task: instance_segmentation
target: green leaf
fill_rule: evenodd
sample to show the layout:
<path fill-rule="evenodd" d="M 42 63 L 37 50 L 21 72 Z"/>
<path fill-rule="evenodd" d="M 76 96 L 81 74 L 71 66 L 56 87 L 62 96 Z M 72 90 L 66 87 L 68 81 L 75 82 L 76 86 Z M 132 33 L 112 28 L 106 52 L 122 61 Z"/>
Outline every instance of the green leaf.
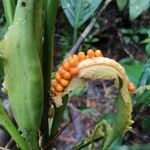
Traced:
<path fill-rule="evenodd" d="M 139 87 L 141 88 L 147 86 L 145 85 L 150 85 L 150 58 L 144 66 L 142 73 L 140 77 L 139 82 L 137 87 L 139 88 Z M 144 104 L 148 104 L 147 105 L 150 103 L 150 90 L 145 88 L 146 89 L 142 92 L 143 93 L 139 95 L 139 93 L 136 93 L 135 98 L 137 102 L 137 105 L 136 103 L 135 107 L 142 103 Z"/>
<path fill-rule="evenodd" d="M 146 51 L 149 56 L 150 56 L 150 43 L 148 43 L 145 48 Z"/>
<path fill-rule="evenodd" d="M 0 126 L 3 126 L 15 141 L 22 150 L 26 150 L 29 149 L 29 148 L 24 138 L 20 135 L 19 131 L 18 131 L 13 123 L 10 119 L 3 106 L 1 102 L 0 103 Z"/>
<path fill-rule="evenodd" d="M 132 37 L 132 39 L 135 43 L 139 43 L 139 35 L 134 34 Z"/>
<path fill-rule="evenodd" d="M 141 76 L 139 82 L 138 87 L 144 86 L 150 84 L 150 58 L 145 65 Z"/>
<path fill-rule="evenodd" d="M 141 34 L 149 34 L 150 29 L 142 26 L 138 28 L 136 32 L 136 33 Z"/>
<path fill-rule="evenodd" d="M 92 112 L 92 108 L 91 107 L 83 106 L 83 105 L 76 108 L 82 112 L 82 113 L 87 114 L 91 113 Z"/>
<path fill-rule="evenodd" d="M 107 113 L 102 116 L 98 117 L 96 123 L 98 123 L 102 121 L 103 120 L 107 120 L 108 123 L 111 124 L 113 123 L 115 115 L 113 112 L 109 112 L 111 113 Z"/>
<path fill-rule="evenodd" d="M 141 119 L 142 123 L 142 128 L 147 131 L 150 131 L 150 127 L 149 129 L 150 125 L 150 116 L 142 116 L 142 121 Z"/>
<path fill-rule="evenodd" d="M 128 0 L 116 0 L 117 5 L 120 11 L 123 11 L 128 2 Z"/>
<path fill-rule="evenodd" d="M 4 37 L 5 32 L 6 34 L 7 28 L 8 28 L 6 24 L 0 27 L 0 39 L 1 41 Z"/>
<path fill-rule="evenodd" d="M 147 38 L 142 41 L 141 40 L 141 44 L 146 43 L 150 43 L 150 38 Z"/>
<path fill-rule="evenodd" d="M 150 0 L 129 0 L 129 11 L 130 19 L 133 20 L 137 18 L 143 11 L 147 10 L 150 6 Z"/>
<path fill-rule="evenodd" d="M 88 20 L 88 19 L 93 13 L 97 8 L 102 1 L 103 0 L 61 0 L 61 3 L 65 13 L 70 23 L 73 27 L 79 28 L 84 22 Z"/>
<path fill-rule="evenodd" d="M 14 15 L 16 4 L 15 5 L 15 0 L 3 0 L 3 4 L 6 18 L 8 26 L 9 26 L 13 23 Z"/>
<path fill-rule="evenodd" d="M 145 89 L 141 95 L 138 93 L 136 93 L 136 99 L 137 103 L 136 103 L 135 107 L 140 105 L 141 104 L 149 105 L 150 103 L 150 90 L 148 89 L 146 89 L 146 91 Z"/>
<path fill-rule="evenodd" d="M 141 74 L 143 68 L 143 64 L 141 64 L 138 62 L 129 60 L 132 62 L 126 62 L 122 63 L 122 64 L 125 69 L 129 79 L 131 81 L 136 85 L 137 85 Z"/>
<path fill-rule="evenodd" d="M 108 149 L 109 150 L 149 150 L 150 146 L 150 144 L 144 144 L 140 145 L 136 145 L 132 146 L 127 145 L 119 146 Z"/>
<path fill-rule="evenodd" d="M 121 31 L 123 34 L 132 34 L 130 35 L 134 34 L 134 29 L 130 28 L 132 29 L 128 28 L 122 28 Z"/>

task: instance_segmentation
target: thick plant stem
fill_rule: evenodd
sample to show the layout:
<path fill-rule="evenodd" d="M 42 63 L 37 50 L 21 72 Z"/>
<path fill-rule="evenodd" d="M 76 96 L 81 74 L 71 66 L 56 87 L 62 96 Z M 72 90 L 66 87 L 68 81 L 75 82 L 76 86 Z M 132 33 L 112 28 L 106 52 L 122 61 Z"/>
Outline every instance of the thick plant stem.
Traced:
<path fill-rule="evenodd" d="M 52 61 L 53 53 L 53 42 L 54 38 L 55 24 L 55 20 L 57 12 L 58 4 L 59 0 L 50 0 L 46 2 L 45 7 L 45 19 L 44 36 L 46 38 L 44 38 L 43 63 L 43 69 L 44 87 L 44 107 L 42 121 L 41 129 L 43 134 L 43 144 L 47 142 L 48 138 L 49 135 L 47 134 L 49 133 L 48 128 L 48 117 L 49 99 L 49 95 L 50 83 L 51 73 L 52 65 L 53 59 Z"/>
<path fill-rule="evenodd" d="M 0 125 L 4 127 L 15 141 L 19 147 L 23 150 L 27 150 L 29 149 L 27 144 L 25 140 L 19 133 L 12 122 L 10 120 L 1 103 L 0 104 Z"/>
<path fill-rule="evenodd" d="M 3 0 L 4 9 L 7 22 L 8 26 L 10 26 L 12 24 L 14 16 L 15 8 L 15 0 Z"/>

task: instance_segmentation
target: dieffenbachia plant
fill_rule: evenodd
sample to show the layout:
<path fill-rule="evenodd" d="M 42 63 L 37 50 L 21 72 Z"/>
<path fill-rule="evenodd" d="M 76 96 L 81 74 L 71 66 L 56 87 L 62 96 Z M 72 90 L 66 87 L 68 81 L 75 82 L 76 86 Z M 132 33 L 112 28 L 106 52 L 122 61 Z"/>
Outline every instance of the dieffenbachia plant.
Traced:
<path fill-rule="evenodd" d="M 52 87 L 53 99 L 58 110 L 60 106 L 61 108 L 63 104 L 63 97 L 71 93 L 71 91 L 76 90 L 84 86 L 86 86 L 86 81 L 89 79 L 93 80 L 102 79 L 114 80 L 115 81 L 115 85 L 120 91 L 119 97 L 117 101 L 117 109 L 113 123 L 113 124 L 110 125 L 106 120 L 104 120 L 100 123 L 101 131 L 101 136 L 103 136 L 103 139 L 102 150 L 107 150 L 114 140 L 121 135 L 131 129 L 131 124 L 132 126 L 133 121 L 131 117 L 132 108 L 131 99 L 130 93 L 133 92 L 134 88 L 133 84 L 128 80 L 127 76 L 123 67 L 118 63 L 114 60 L 109 58 L 103 57 L 100 50 L 96 50 L 95 52 L 91 49 L 87 51 L 87 55 L 85 56 L 84 52 L 79 52 L 78 55 L 74 55 L 69 58 L 65 60 L 58 70 L 58 71 L 55 76 L 55 78 L 52 82 Z"/>

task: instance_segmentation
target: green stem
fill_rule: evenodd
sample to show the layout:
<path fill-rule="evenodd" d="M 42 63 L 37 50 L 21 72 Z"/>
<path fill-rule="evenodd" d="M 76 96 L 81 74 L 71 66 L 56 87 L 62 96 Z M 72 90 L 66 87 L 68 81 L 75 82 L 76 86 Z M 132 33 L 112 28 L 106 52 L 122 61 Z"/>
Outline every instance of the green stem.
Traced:
<path fill-rule="evenodd" d="M 77 39 L 77 30 L 78 32 L 77 27 L 74 27 L 73 36 L 73 44 L 75 44 Z"/>
<path fill-rule="evenodd" d="M 74 45 L 77 39 L 78 28 L 79 18 L 81 11 L 81 7 L 77 7 L 76 10 L 77 8 L 76 13 L 75 24 L 74 28 L 73 37 L 73 45 Z M 79 6 L 81 6 L 82 5 L 82 1 L 79 1 Z"/>
<path fill-rule="evenodd" d="M 28 138 L 27 136 L 26 140 L 28 144 L 28 147 L 32 150 L 39 150 L 39 144 L 37 138 L 37 136 L 36 135 L 32 135 L 31 139 L 30 137 Z"/>
<path fill-rule="evenodd" d="M 1 103 L 0 104 L 0 125 L 2 125 L 8 132 L 18 145 L 22 150 L 27 150 L 29 149 L 27 144 L 25 140 L 19 133 L 12 122 L 10 120 Z"/>
<path fill-rule="evenodd" d="M 47 142 L 49 134 L 48 136 L 48 117 L 49 99 L 49 93 L 50 85 L 51 71 L 52 67 L 53 47 L 54 34 L 55 28 L 55 22 L 59 0 L 50 0 L 46 2 L 45 1 L 46 8 L 45 12 L 45 16 L 44 37 L 46 38 L 44 38 L 43 63 L 43 69 L 44 87 L 44 107 L 42 121 L 41 129 L 43 134 L 43 139 L 44 143 L 43 144 Z"/>
<path fill-rule="evenodd" d="M 73 148 L 73 150 L 80 150 L 87 147 L 89 145 L 93 142 L 101 141 L 100 140 L 104 137 L 100 136 L 98 136 L 94 138 L 93 141 L 89 140 L 85 141 L 82 141 L 84 142 L 78 145 L 75 145 Z"/>
<path fill-rule="evenodd" d="M 16 5 L 15 4 L 15 0 L 3 0 L 4 9 L 7 22 L 8 26 L 10 26 L 12 24 L 14 16 L 15 9 Z"/>

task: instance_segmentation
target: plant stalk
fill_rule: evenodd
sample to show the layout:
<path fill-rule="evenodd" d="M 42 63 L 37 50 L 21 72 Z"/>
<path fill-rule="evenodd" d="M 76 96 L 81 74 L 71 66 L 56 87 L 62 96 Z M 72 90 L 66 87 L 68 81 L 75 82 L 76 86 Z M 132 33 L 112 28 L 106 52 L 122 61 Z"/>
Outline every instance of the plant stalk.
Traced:
<path fill-rule="evenodd" d="M 73 45 L 76 43 L 78 30 L 77 31 L 77 27 L 74 27 L 73 34 Z"/>
<path fill-rule="evenodd" d="M 23 150 L 27 150 L 29 149 L 27 144 L 25 140 L 20 134 L 17 130 L 16 128 L 9 118 L 3 107 L 1 103 L 0 104 L 0 125 L 2 125 L 8 132 L 15 141 L 19 147 Z"/>
<path fill-rule="evenodd" d="M 45 18 L 44 35 L 44 40 L 43 57 L 43 69 L 44 87 L 44 107 L 43 114 L 42 118 L 41 131 L 43 135 L 43 144 L 45 144 L 48 140 L 49 133 L 48 126 L 48 117 L 49 99 L 50 81 L 51 77 L 51 73 L 53 61 L 52 59 L 53 57 L 53 45 L 54 37 L 55 25 L 55 21 L 57 13 L 58 3 L 59 5 L 59 0 L 50 0 L 46 2 L 45 3 Z"/>
<path fill-rule="evenodd" d="M 6 18 L 8 26 L 10 26 L 12 23 L 14 18 L 15 6 L 16 8 L 15 0 L 3 0 L 3 4 Z"/>

